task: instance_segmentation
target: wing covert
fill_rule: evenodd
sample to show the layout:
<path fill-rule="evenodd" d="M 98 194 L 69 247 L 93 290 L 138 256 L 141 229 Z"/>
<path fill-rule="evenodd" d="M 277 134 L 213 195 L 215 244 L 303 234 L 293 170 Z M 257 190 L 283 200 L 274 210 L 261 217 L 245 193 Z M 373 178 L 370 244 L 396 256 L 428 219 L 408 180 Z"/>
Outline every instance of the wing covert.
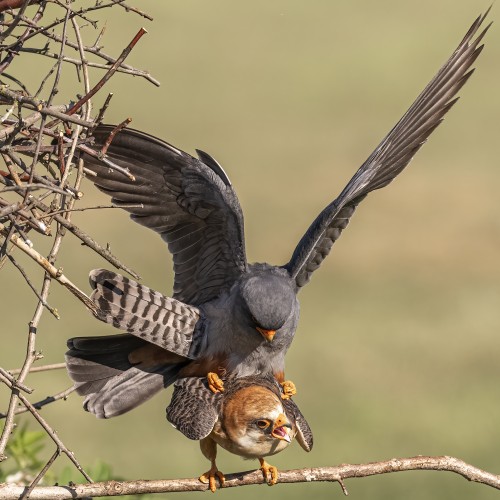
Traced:
<path fill-rule="evenodd" d="M 199 440 L 208 436 L 212 430 L 218 418 L 218 413 L 220 406 L 221 394 L 215 394 L 209 389 L 206 381 L 206 377 L 191 377 L 177 380 L 174 385 L 174 391 L 171 402 L 167 408 L 167 420 L 178 430 L 191 440 Z"/>
<path fill-rule="evenodd" d="M 308 452 L 312 450 L 313 444 L 313 434 L 311 429 L 307 421 L 296 404 L 292 399 L 283 400 L 283 404 L 286 412 L 292 416 L 296 426 L 297 430 L 296 438 L 300 445 L 304 450 Z"/>

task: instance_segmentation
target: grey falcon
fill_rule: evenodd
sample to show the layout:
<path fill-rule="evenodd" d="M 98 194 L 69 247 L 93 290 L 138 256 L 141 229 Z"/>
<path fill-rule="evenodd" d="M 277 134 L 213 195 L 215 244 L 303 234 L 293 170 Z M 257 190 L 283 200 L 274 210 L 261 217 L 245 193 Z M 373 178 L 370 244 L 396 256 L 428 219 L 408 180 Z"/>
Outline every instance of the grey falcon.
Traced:
<path fill-rule="evenodd" d="M 167 418 L 172 425 L 190 439 L 199 440 L 202 453 L 211 463 L 211 468 L 199 478 L 208 484 L 213 493 L 216 488 L 216 476 L 223 487 L 225 478 L 216 466 L 217 445 L 232 453 L 247 459 L 258 459 L 265 479 L 269 485 L 276 484 L 278 477 L 278 469 L 267 462 L 264 457 L 276 454 L 284 450 L 296 438 L 301 447 L 307 452 L 311 451 L 313 444 L 312 432 L 306 420 L 292 399 L 282 399 L 283 389 L 273 376 L 269 374 L 265 376 L 231 377 L 224 381 L 224 392 L 213 393 L 206 378 L 198 377 L 183 378 L 175 382 L 171 403 L 167 408 Z"/>
<path fill-rule="evenodd" d="M 299 315 L 298 293 L 319 267 L 346 226 L 359 203 L 372 191 L 385 187 L 403 170 L 458 99 L 456 95 L 474 71 L 471 67 L 483 48 L 480 43 L 489 26 L 478 32 L 487 14 L 478 17 L 456 49 L 408 110 L 357 171 L 336 199 L 323 209 L 300 240 L 287 264 L 279 266 L 263 263 L 249 264 L 246 259 L 242 210 L 232 185 L 222 167 L 209 154 L 199 151 L 196 158 L 157 138 L 136 130 L 126 129 L 119 131 L 110 143 L 109 137 L 117 128 L 107 125 L 98 126 L 94 133 L 96 151 L 108 150 L 102 161 L 86 155 L 86 167 L 97 175 L 91 179 L 98 188 L 112 197 L 112 202 L 128 211 L 134 221 L 159 233 L 173 255 L 175 277 L 172 298 L 110 271 L 98 270 L 91 272 L 94 299 L 100 309 L 99 318 L 128 333 L 116 336 L 75 338 L 68 341 L 67 366 L 79 393 L 86 396 L 84 408 L 100 417 L 110 417 L 130 410 L 179 378 L 229 373 L 238 377 L 271 373 L 280 383 L 284 383 L 285 355 L 294 337 Z M 134 182 L 109 165 L 106 160 L 130 171 Z M 215 391 L 223 388 L 215 379 L 212 386 Z M 288 395 L 293 394 L 293 387 L 286 385 Z"/>

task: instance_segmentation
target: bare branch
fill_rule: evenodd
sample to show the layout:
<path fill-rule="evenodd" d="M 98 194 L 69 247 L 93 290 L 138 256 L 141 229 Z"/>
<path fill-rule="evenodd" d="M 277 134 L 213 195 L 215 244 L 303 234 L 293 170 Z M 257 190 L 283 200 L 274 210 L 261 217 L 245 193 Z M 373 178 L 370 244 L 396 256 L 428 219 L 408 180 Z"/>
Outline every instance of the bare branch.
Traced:
<path fill-rule="evenodd" d="M 87 308 L 97 316 L 97 310 L 96 306 L 88 296 L 71 282 L 62 272 L 62 270 L 55 267 L 44 257 L 35 250 L 29 246 L 16 235 L 11 235 L 10 240 L 11 242 L 28 255 L 44 269 L 51 277 L 55 279 L 66 288 L 81 301 L 82 301 Z M 0 233 L 7 234 L 5 226 L 0 223 Z"/>
<path fill-rule="evenodd" d="M 67 368 L 65 363 L 54 363 L 56 364 L 42 365 L 44 366 L 31 367 L 29 371 L 29 373 L 33 373 L 49 371 L 63 369 Z M 16 375 L 20 373 L 22 369 L 13 369 L 7 371 L 12 375 Z"/>
<path fill-rule="evenodd" d="M 4 73 L 6 69 L 10 64 L 21 48 L 26 40 L 28 40 L 30 36 L 34 31 L 42 17 L 45 9 L 45 4 L 41 3 L 35 16 L 31 21 L 32 25 L 26 29 L 24 33 L 16 38 L 15 46 L 9 49 L 7 57 L 0 63 L 0 74 Z M 23 18 L 23 14 L 26 8 L 30 4 L 29 0 L 25 0 L 21 9 L 5 32 L 1 34 L 0 41 L 5 40 L 14 30 L 18 24 Z M 3 9 L 8 8 L 6 5 L 2 5 Z"/>
<path fill-rule="evenodd" d="M 22 120 L 23 127 L 28 128 L 35 123 L 41 119 L 42 115 L 40 112 L 36 112 Z M 1 130 L 0 131 L 0 140 L 4 139 L 14 132 L 17 125 L 17 121 L 16 124 L 11 125 Z M 65 105 L 56 105 L 46 108 L 50 111 L 53 111 L 62 114 L 69 107 Z"/>
<path fill-rule="evenodd" d="M 101 156 L 102 155 L 106 155 L 108 149 L 113 140 L 117 133 L 124 129 L 127 126 L 132 122 L 131 118 L 126 118 L 124 121 L 119 124 L 111 131 L 102 148 L 100 151 Z"/>
<path fill-rule="evenodd" d="M 72 386 L 52 396 L 48 396 L 42 400 L 37 402 L 33 403 L 33 407 L 38 410 L 40 410 L 45 406 L 54 402 L 61 400 L 66 400 L 68 396 L 76 390 L 76 386 Z M 29 411 L 27 407 L 20 407 L 15 410 L 15 415 L 17 415 Z M 7 414 L 3 413 L 0 413 L 0 419 L 3 419 L 7 417 Z"/>
<path fill-rule="evenodd" d="M 63 226 L 93 250 L 100 255 L 106 260 L 119 269 L 123 269 L 124 270 L 136 279 L 140 279 L 140 275 L 120 261 L 108 248 L 104 248 L 100 245 L 84 231 L 57 213 L 58 214 L 54 214 L 54 220 Z M 33 204 L 37 207 L 41 208 L 45 213 L 48 213 L 49 209 L 46 205 L 39 201 L 33 200 Z M 69 210 L 66 209 L 61 212 L 66 212 Z"/>
<path fill-rule="evenodd" d="M 32 290 L 39 300 L 55 318 L 59 320 L 60 317 L 56 309 L 47 304 L 45 300 L 40 295 L 37 290 L 32 283 L 27 274 L 22 267 L 17 262 L 12 255 L 7 255 L 8 258 L 12 263 L 20 272 L 24 278 L 31 290 Z"/>
<path fill-rule="evenodd" d="M 5 97 L 10 102 L 18 102 L 25 105 L 31 109 L 39 112 L 43 115 L 48 115 L 56 118 L 60 120 L 77 124 L 87 128 L 91 127 L 94 123 L 86 121 L 74 116 L 70 116 L 65 113 L 58 112 L 52 107 L 46 107 L 43 102 L 43 101 L 22 95 L 16 92 L 10 90 L 4 86 L 0 86 L 0 96 Z"/>
<path fill-rule="evenodd" d="M 124 50 L 118 58 L 109 69 L 106 73 L 90 92 L 81 99 L 70 108 L 67 112 L 70 116 L 80 109 L 82 105 L 88 101 L 93 95 L 98 92 L 111 77 L 116 71 L 121 64 L 126 58 L 130 53 L 137 43 L 142 36 L 148 32 L 142 27 Z"/>
<path fill-rule="evenodd" d="M 30 322 L 25 342 L 26 353 L 21 368 L 10 373 L 0 368 L 0 382 L 10 388 L 10 397 L 0 438 L 0 462 L 6 459 L 5 450 L 15 425 L 15 415 L 28 411 L 39 423 L 56 445 L 56 451 L 20 496 L 27 498 L 62 452 L 66 455 L 86 479 L 90 480 L 71 453 L 38 411 L 46 405 L 65 398 L 74 391 L 72 387 L 31 404 L 22 393 L 32 391 L 24 382 L 29 372 L 61 368 L 62 364 L 33 368 L 33 364 L 40 356 L 36 349 L 38 326 L 45 308 L 56 314 L 56 310 L 46 305 L 52 281 L 57 280 L 96 314 L 96 307 L 90 299 L 69 280 L 55 264 L 65 236 L 70 231 L 86 245 L 116 266 L 139 278 L 137 274 L 124 265 L 106 249 L 97 244 L 90 236 L 71 222 L 72 211 L 86 210 L 74 207 L 83 195 L 79 188 L 85 173 L 82 159 L 76 157 L 78 152 L 94 155 L 99 155 L 86 145 L 87 138 L 95 125 L 92 115 L 91 97 L 118 71 L 144 77 L 156 85 L 159 83 L 148 74 L 122 62 L 145 30 L 140 31 L 117 60 L 102 52 L 97 40 L 92 46 L 84 43 L 79 23 L 98 25 L 88 16 L 91 12 L 114 7 L 123 8 L 147 17 L 144 13 L 117 0 L 98 1 L 75 10 L 73 2 L 54 0 L 0 0 L 0 31 L 1 49 L 0 72 L 3 78 L 0 87 L 0 105 L 7 106 L 0 118 L 0 157 L 5 163 L 7 171 L 0 170 L 0 184 L 7 196 L 0 198 L 0 269 L 9 258 L 39 300 Z M 5 71 L 14 59 L 27 55 L 53 57 L 56 61 L 50 70 L 28 85 L 15 75 L 6 75 Z M 79 87 L 66 88 L 77 103 L 71 106 L 56 103 L 55 98 L 66 83 L 66 69 L 69 63 L 77 66 Z M 45 271 L 41 287 L 36 287 L 32 277 L 10 253 L 18 249 L 30 256 Z M 52 246 L 47 256 L 43 256 L 34 248 L 37 243 L 38 233 L 52 237 Z M 105 70 L 105 75 L 95 87 L 91 88 L 90 70 L 96 67 Z M 101 158 L 104 163 L 132 179 L 130 173 L 106 158 Z M 52 2 L 51 20 L 42 23 L 45 6 Z M 26 47 L 27 41 L 35 37 L 43 42 L 37 47 Z M 97 117 L 101 121 L 110 101 L 109 95 Z M 79 57 L 69 59 L 66 52 L 75 49 Z M 97 63 L 87 61 L 90 53 L 99 59 Z M 54 41 L 58 48 L 49 53 L 49 46 Z M 35 10 L 25 8 L 32 3 L 39 4 Z M 32 86 L 39 87 L 36 95 L 29 91 Z M 54 127 L 61 122 L 64 126 L 62 131 Z M 21 199 L 12 200 L 9 195 L 17 196 Z M 57 8 L 64 12 L 55 14 Z M 3 84 L 7 79 L 11 86 Z"/>
<path fill-rule="evenodd" d="M 7 372 L 7 371 L 0 367 L 0 381 L 7 384 L 7 385 L 11 385 L 17 387 L 30 395 L 33 391 L 34 390 L 21 383 L 15 380 L 12 373 Z"/>
<path fill-rule="evenodd" d="M 92 484 L 92 480 L 84 470 L 76 459 L 74 455 L 64 444 L 57 434 L 45 420 L 41 416 L 35 407 L 25 398 L 23 394 L 19 393 L 16 395 L 21 402 L 33 416 L 56 445 L 59 450 L 66 455 L 88 482 L 89 480 Z M 0 492 L 1 490 L 1 484 L 0 486 Z"/>
<path fill-rule="evenodd" d="M 122 6 L 127 12 L 130 11 L 134 12 L 147 19 L 151 21 L 153 21 L 153 17 L 142 11 L 136 8 L 128 6 L 129 5 L 125 4 L 124 0 L 111 0 L 114 2 L 118 5 Z"/>
<path fill-rule="evenodd" d="M 137 69 L 122 62 L 117 71 L 130 74 L 144 78 L 156 86 L 160 86 L 160 82 L 153 77 L 146 71 Z M 99 57 L 108 63 L 115 64 L 115 59 L 102 51 L 98 46 L 97 43 L 92 46 L 84 46 L 84 51 Z M 47 26 L 43 33 L 44 36 L 61 44 L 62 38 L 58 35 L 48 30 Z M 89 66 L 109 70 L 109 64 L 105 64 L 89 63 Z M 78 45 L 68 40 L 65 44 L 74 49 L 78 49 Z M 22 20 L 35 27 L 38 26 L 29 19 L 23 16 Z M 45 51 L 39 54 L 51 57 L 58 57 Z M 68 62 L 75 64 L 73 60 L 68 59 Z"/>
<path fill-rule="evenodd" d="M 343 464 L 338 466 L 298 469 L 279 472 L 278 484 L 321 482 L 341 482 L 346 479 L 364 477 L 395 472 L 425 470 L 451 472 L 460 475 L 465 479 L 500 489 L 500 476 L 479 469 L 457 458 L 446 456 L 419 456 L 410 458 L 397 458 L 386 461 L 363 464 Z M 110 481 L 68 486 L 52 486 L 38 487 L 33 490 L 30 496 L 33 500 L 58 499 L 56 500 L 96 497 L 131 495 L 154 493 L 198 491 L 206 491 L 210 487 L 206 484 L 202 483 L 197 479 L 150 480 L 124 481 Z M 265 483 L 261 471 L 247 471 L 239 473 L 225 475 L 225 488 L 261 484 Z M 22 487 L 9 485 L 0 485 L 0 500 L 7 500 L 18 498 L 26 489 Z"/>
<path fill-rule="evenodd" d="M 23 492 L 19 497 L 19 500 L 23 500 L 29 498 L 33 490 L 47 472 L 48 470 L 59 456 L 61 452 L 60 448 L 57 448 L 56 450 L 42 469 L 33 480 L 29 486 Z"/>
<path fill-rule="evenodd" d="M 111 209 L 116 209 L 141 208 L 144 206 L 141 204 L 132 204 L 128 205 L 124 204 L 119 206 L 115 205 L 100 205 L 88 207 L 84 207 L 75 209 L 68 210 L 68 209 L 55 212 L 48 213 L 40 217 L 41 219 L 49 217 L 53 217 L 54 215 L 71 212 L 80 212 L 92 210 Z"/>

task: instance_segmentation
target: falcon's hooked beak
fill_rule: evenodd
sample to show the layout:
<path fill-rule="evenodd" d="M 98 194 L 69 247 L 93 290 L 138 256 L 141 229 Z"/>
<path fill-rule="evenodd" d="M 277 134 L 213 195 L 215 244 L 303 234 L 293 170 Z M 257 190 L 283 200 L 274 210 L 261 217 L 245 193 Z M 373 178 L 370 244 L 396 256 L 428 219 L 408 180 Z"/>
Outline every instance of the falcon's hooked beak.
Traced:
<path fill-rule="evenodd" d="M 278 439 L 284 440 L 289 443 L 291 442 L 291 438 L 289 434 L 292 428 L 292 427 L 285 415 L 280 414 L 274 423 L 273 429 L 271 433 L 272 436 Z"/>
<path fill-rule="evenodd" d="M 256 327 L 257 331 L 269 342 L 273 342 L 272 341 L 276 332 L 275 330 L 268 330 L 258 327 Z"/>

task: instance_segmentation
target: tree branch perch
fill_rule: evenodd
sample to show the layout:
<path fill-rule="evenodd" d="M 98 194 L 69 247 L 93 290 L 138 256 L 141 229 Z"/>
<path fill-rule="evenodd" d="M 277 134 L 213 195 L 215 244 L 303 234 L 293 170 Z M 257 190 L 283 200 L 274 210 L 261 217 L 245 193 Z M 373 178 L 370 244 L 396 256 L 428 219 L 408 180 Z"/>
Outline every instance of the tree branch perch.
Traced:
<path fill-rule="evenodd" d="M 278 483 L 333 482 L 339 482 L 347 495 L 343 485 L 343 480 L 352 478 L 365 477 L 381 474 L 414 470 L 441 471 L 453 472 L 469 480 L 495 488 L 500 490 L 500 476 L 479 469 L 455 457 L 443 456 L 418 456 L 409 458 L 396 458 L 386 461 L 361 464 L 344 464 L 336 466 L 298 469 L 279 471 Z M 204 491 L 208 489 L 208 485 L 200 482 L 197 478 L 187 479 L 153 480 L 119 481 L 110 481 L 68 486 L 42 486 L 34 488 L 30 495 L 30 499 L 37 500 L 56 499 L 58 500 L 97 497 L 131 495 L 153 493 L 199 491 Z M 226 475 L 225 488 L 259 484 L 263 484 L 264 480 L 261 472 L 257 470 Z M 10 500 L 21 496 L 26 488 L 5 484 L 0 486 L 0 500 Z"/>

